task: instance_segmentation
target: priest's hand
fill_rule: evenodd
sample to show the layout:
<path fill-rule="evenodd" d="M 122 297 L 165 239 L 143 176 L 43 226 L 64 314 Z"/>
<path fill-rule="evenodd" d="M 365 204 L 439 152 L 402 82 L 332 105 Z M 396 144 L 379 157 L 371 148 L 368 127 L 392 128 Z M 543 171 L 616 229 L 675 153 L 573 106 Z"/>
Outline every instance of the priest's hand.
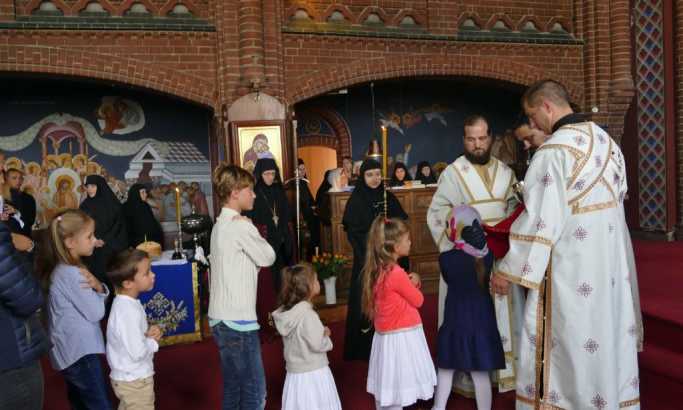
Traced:
<path fill-rule="evenodd" d="M 331 331 L 329 327 L 325 326 L 324 329 L 324 336 L 329 337 L 331 337 Z"/>
<path fill-rule="evenodd" d="M 419 274 L 413 272 L 408 275 L 408 276 L 411 281 L 416 288 L 421 288 L 421 279 Z"/>
<path fill-rule="evenodd" d="M 509 290 L 510 282 L 497 274 L 493 274 L 491 277 L 490 284 L 491 291 L 497 294 L 503 295 L 507 295 Z"/>
<path fill-rule="evenodd" d="M 100 248 L 103 246 L 104 246 L 105 242 L 104 241 L 100 239 L 96 239 L 95 243 L 95 247 Z"/>

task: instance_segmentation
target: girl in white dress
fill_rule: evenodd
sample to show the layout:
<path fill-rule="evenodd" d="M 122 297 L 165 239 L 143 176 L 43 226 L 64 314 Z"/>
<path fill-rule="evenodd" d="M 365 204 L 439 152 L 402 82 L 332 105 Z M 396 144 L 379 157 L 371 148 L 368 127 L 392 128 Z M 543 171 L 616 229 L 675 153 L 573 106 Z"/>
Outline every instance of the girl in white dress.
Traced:
<path fill-rule="evenodd" d="M 397 263 L 398 257 L 409 256 L 411 244 L 409 229 L 401 219 L 386 219 L 381 215 L 374 220 L 368 235 L 368 245 L 365 265 L 363 269 L 363 296 L 362 301 L 363 313 L 372 319 L 375 329 L 370 356 L 367 383 L 367 391 L 374 396 L 377 410 L 396 410 L 413 404 L 418 400 L 428 400 L 432 398 L 437 383 L 435 370 L 423 330 L 421 317 L 418 310 L 424 300 L 420 287 L 421 283 L 419 275 L 415 273 L 408 274 Z"/>
<path fill-rule="evenodd" d="M 276 329 L 282 335 L 284 343 L 284 356 L 286 363 L 286 376 L 282 399 L 282 410 L 291 410 L 315 409 L 320 410 L 340 410 L 341 406 L 334 379 L 328 365 L 327 352 L 332 349 L 331 333 L 329 328 L 323 325 L 312 304 L 313 298 L 320 293 L 320 285 L 315 271 L 310 265 L 302 263 L 283 269 L 283 286 L 280 296 L 280 306 L 272 315 Z"/>

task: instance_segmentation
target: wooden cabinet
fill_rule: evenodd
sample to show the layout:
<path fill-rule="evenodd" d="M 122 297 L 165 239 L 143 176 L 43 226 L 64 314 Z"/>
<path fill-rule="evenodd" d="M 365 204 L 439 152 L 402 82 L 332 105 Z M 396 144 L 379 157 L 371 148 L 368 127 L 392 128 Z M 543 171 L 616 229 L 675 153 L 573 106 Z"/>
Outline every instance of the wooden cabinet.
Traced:
<path fill-rule="evenodd" d="M 423 292 L 428 293 L 436 293 L 438 289 L 439 277 L 438 252 L 426 222 L 426 216 L 435 188 L 427 188 L 401 189 L 392 191 L 401 204 L 404 210 L 409 216 L 409 222 L 412 244 L 410 259 L 411 269 L 422 276 L 423 284 Z M 350 192 L 330 192 L 331 200 L 331 227 L 323 226 L 322 239 L 322 247 L 324 252 L 332 252 L 346 256 L 351 261 L 353 257 L 353 252 L 342 223 L 343 214 L 350 195 Z M 339 286 L 343 289 L 348 287 L 348 275 L 342 275 Z"/>

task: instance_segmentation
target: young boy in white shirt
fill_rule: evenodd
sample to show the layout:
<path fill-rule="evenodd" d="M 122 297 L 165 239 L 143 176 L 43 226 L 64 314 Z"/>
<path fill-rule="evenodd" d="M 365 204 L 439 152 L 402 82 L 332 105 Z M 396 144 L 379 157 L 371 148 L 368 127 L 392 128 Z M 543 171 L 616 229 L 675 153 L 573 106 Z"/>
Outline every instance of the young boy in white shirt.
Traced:
<path fill-rule="evenodd" d="M 215 169 L 213 177 L 214 193 L 218 196 L 222 209 L 212 230 L 210 259 L 211 267 L 210 300 L 208 314 L 215 342 L 219 349 L 223 382 L 223 409 L 237 409 L 248 410 L 263 409 L 265 405 L 266 387 L 258 333 L 259 327 L 256 314 L 256 299 L 259 267 L 271 266 L 275 261 L 275 252 L 249 219 L 241 216 L 241 212 L 253 209 L 255 195 L 253 191 L 254 179 L 245 169 L 232 165 L 222 164 Z"/>
<path fill-rule="evenodd" d="M 151 262 L 147 253 L 136 249 L 130 249 L 120 253 L 111 261 L 107 275 L 116 289 L 116 293 L 107 325 L 106 355 L 111 370 L 110 377 L 113 390 L 120 402 L 118 410 L 143 410 L 154 409 L 155 398 L 153 377 L 154 373 L 153 356 L 159 350 L 158 342 L 163 334 L 157 325 L 149 326 L 144 308 L 138 298 L 140 293 L 153 289 L 155 276 L 150 270 Z"/>

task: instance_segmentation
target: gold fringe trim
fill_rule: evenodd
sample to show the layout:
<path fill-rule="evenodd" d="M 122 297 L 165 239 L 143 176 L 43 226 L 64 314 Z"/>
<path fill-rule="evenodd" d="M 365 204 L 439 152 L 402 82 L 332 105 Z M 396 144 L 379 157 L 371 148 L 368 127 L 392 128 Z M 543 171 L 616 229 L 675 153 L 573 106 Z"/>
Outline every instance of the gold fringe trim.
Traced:
<path fill-rule="evenodd" d="M 585 153 L 578 149 L 569 145 L 563 144 L 547 144 L 542 146 L 536 151 L 540 151 L 546 149 L 565 149 L 569 151 L 577 160 L 581 159 L 585 154 Z"/>
<path fill-rule="evenodd" d="M 599 211 L 606 209 L 617 208 L 617 201 L 608 201 L 610 202 L 605 202 L 591 205 L 583 207 L 579 207 L 578 201 L 572 205 L 572 215 L 582 214 Z"/>
<path fill-rule="evenodd" d="M 640 403 L 640 399 L 639 397 L 637 398 L 619 403 L 619 408 L 625 408 L 634 406 Z"/>
<path fill-rule="evenodd" d="M 526 242 L 533 242 L 548 246 L 548 247 L 552 247 L 552 242 L 548 239 L 540 236 L 526 235 L 518 234 L 514 233 L 510 233 L 510 240 L 514 240 Z"/>
<path fill-rule="evenodd" d="M 570 206 L 574 203 L 578 202 L 592 190 L 596 184 L 600 182 L 603 178 L 604 173 L 609 163 L 609 157 L 604 160 L 598 178 L 593 181 L 587 188 L 568 202 Z M 611 155 L 612 145 L 611 139 L 608 148 L 608 155 Z M 574 180 L 568 187 L 568 188 L 574 185 Z"/>
<path fill-rule="evenodd" d="M 575 169 L 571 176 L 570 181 L 566 187 L 570 187 L 575 184 L 576 180 L 587 163 L 593 152 L 594 144 L 594 138 L 592 130 L 592 127 L 589 127 L 587 135 L 589 136 L 589 144 L 587 152 L 585 156 L 577 162 L 578 164 Z M 587 133 L 583 130 L 576 129 L 572 127 L 566 127 L 568 128 L 585 133 Z"/>
<path fill-rule="evenodd" d="M 497 270 L 496 273 L 497 274 L 509 281 L 528 288 L 538 290 L 542 286 L 538 283 L 535 283 L 518 277 L 510 274 L 501 270 Z"/>

